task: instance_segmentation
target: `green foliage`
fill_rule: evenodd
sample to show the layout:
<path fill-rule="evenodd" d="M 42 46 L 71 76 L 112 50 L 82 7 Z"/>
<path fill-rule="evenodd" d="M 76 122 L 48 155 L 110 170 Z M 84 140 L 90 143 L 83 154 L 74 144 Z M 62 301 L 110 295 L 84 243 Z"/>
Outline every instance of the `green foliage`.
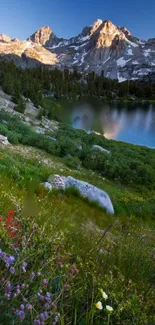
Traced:
<path fill-rule="evenodd" d="M 79 159 L 76 157 L 69 157 L 67 158 L 68 157 L 64 158 L 64 161 L 67 167 L 68 166 L 69 168 L 76 169 L 80 169 L 81 163 L 80 159 Z"/>
<path fill-rule="evenodd" d="M 20 142 L 21 136 L 21 135 L 14 132 L 9 131 L 8 134 L 7 138 L 8 136 L 8 141 L 13 144 L 18 144 Z"/>
<path fill-rule="evenodd" d="M 26 104 L 23 98 L 20 96 L 18 99 L 16 107 L 15 105 L 15 110 L 23 114 L 24 114 L 24 112 L 26 108 Z"/>
<path fill-rule="evenodd" d="M 141 186 L 145 186 L 151 189 L 155 189 L 155 151 L 145 147 L 140 147 L 120 142 L 119 143 L 112 140 L 108 140 L 101 136 L 94 134 L 88 134 L 85 132 L 80 130 L 76 130 L 69 126 L 62 124 L 61 123 L 59 129 L 55 133 L 56 141 L 52 141 L 48 136 L 35 133 L 29 126 L 24 123 L 16 116 L 11 116 L 7 113 L 0 111 L 0 128 L 1 134 L 8 136 L 8 140 L 12 143 L 17 144 L 18 142 L 24 145 L 32 146 L 43 150 L 50 154 L 61 157 L 65 157 L 65 160 L 69 168 L 77 168 L 80 164 L 89 169 L 97 171 L 104 177 L 118 181 L 124 184 L 131 184 L 136 187 Z M 100 150 L 92 150 L 92 145 L 98 145 L 105 149 L 109 150 L 111 153 L 110 155 L 105 152 L 101 152 Z M 2 122 L 6 120 L 6 125 Z"/>
<path fill-rule="evenodd" d="M 127 81 L 120 83 L 116 80 L 111 80 L 104 77 L 104 71 L 102 71 L 101 76 L 96 75 L 93 71 L 84 76 L 75 70 L 72 72 L 66 69 L 63 72 L 57 69 L 49 70 L 45 67 L 41 67 L 30 69 L 21 69 L 11 62 L 1 61 L 0 64 L 0 85 L 4 91 L 13 97 L 14 102 L 20 106 L 21 96 L 25 96 L 25 98 L 30 98 L 36 106 L 43 105 L 44 109 L 44 114 L 50 118 L 54 118 L 59 115 L 55 112 L 59 110 L 59 106 L 56 104 L 55 99 L 66 98 L 79 98 L 84 95 L 88 95 L 106 98 L 110 100 L 114 98 L 129 98 L 133 96 L 140 99 L 149 99 L 154 98 L 155 90 L 155 83 L 147 83 L 144 81 L 140 82 L 136 81 Z M 48 99 L 48 95 L 52 102 L 52 106 Z M 24 109 L 19 108 L 20 111 Z"/>

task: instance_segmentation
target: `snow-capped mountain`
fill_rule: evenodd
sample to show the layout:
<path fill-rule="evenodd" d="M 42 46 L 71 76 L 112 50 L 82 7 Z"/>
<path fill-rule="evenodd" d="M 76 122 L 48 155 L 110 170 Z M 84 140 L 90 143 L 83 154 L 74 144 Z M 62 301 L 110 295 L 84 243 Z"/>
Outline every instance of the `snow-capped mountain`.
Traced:
<path fill-rule="evenodd" d="M 138 79 L 155 71 L 155 39 L 149 39 L 147 42 L 131 35 L 127 28 L 123 27 L 117 27 L 110 20 L 103 21 L 99 19 L 90 26 L 84 28 L 80 34 L 75 37 L 68 39 L 58 38 L 48 26 L 41 28 L 37 31 L 24 42 L 15 39 L 10 41 L 8 37 L 0 34 L 0 55 L 13 54 L 16 56 L 16 62 L 23 66 L 30 66 L 38 64 L 38 62 L 48 65 L 50 67 L 57 67 L 61 69 L 67 68 L 72 69 L 76 68 L 80 71 L 86 72 L 95 71 L 98 75 L 103 71 L 105 76 L 122 81 L 129 79 Z M 18 55 L 20 58 L 19 62 L 17 59 Z"/>

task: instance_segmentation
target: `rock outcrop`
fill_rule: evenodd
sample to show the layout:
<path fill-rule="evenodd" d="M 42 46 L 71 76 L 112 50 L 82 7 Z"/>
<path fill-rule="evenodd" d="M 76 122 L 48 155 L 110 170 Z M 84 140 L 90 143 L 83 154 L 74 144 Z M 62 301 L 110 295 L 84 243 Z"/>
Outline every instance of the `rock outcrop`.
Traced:
<path fill-rule="evenodd" d="M 53 33 L 50 27 L 46 26 L 41 28 L 28 38 L 28 40 L 33 42 L 37 44 L 44 45 L 48 42 L 46 41 L 49 41 L 50 37 Z"/>
<path fill-rule="evenodd" d="M 54 189 L 58 189 L 65 190 L 70 188 L 74 188 L 79 191 L 79 192 L 82 197 L 94 202 L 97 202 L 100 207 L 105 208 L 108 213 L 113 214 L 114 214 L 114 209 L 111 201 L 107 193 L 100 189 L 88 183 L 74 178 L 70 176 L 67 177 L 63 176 L 55 175 L 50 177 L 48 181 L 44 184 L 45 188 L 46 188 L 50 190 Z"/>

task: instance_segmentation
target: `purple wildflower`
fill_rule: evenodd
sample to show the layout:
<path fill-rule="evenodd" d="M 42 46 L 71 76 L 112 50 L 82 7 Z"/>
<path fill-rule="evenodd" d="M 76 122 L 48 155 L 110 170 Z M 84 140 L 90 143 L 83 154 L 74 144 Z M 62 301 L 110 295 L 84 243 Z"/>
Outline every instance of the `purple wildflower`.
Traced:
<path fill-rule="evenodd" d="M 11 264 L 15 262 L 15 257 L 10 255 L 8 258 L 9 265 L 10 264 Z"/>
<path fill-rule="evenodd" d="M 7 300 L 10 300 L 10 293 L 5 293 L 5 295 L 4 295 Z"/>
<path fill-rule="evenodd" d="M 23 283 L 22 285 L 21 285 L 22 290 L 23 289 L 27 286 Z"/>
<path fill-rule="evenodd" d="M 34 325 L 41 325 L 41 323 L 39 319 L 35 319 L 34 321 Z"/>
<path fill-rule="evenodd" d="M 45 311 L 44 314 L 46 320 L 49 316 L 49 313 Z"/>
<path fill-rule="evenodd" d="M 15 268 L 13 267 L 10 268 L 10 273 L 13 274 L 15 273 Z"/>
<path fill-rule="evenodd" d="M 11 283 L 9 282 L 7 282 L 7 286 L 6 289 L 7 293 L 10 293 L 12 289 Z"/>
<path fill-rule="evenodd" d="M 24 310 L 25 307 L 24 304 L 21 304 L 20 307 L 21 310 Z"/>
<path fill-rule="evenodd" d="M 45 299 L 45 298 L 42 294 L 40 297 L 41 302 L 42 301 L 46 300 Z"/>
<path fill-rule="evenodd" d="M 26 306 L 27 310 L 32 310 L 33 308 L 34 307 L 30 304 L 27 304 Z"/>
<path fill-rule="evenodd" d="M 16 310 L 16 312 L 15 312 L 18 317 L 19 317 L 21 321 L 24 320 L 25 316 L 25 312 L 20 310 Z"/>
<path fill-rule="evenodd" d="M 34 277 L 35 279 L 35 274 L 36 273 L 32 272 L 30 277 L 30 281 L 33 281 Z"/>
<path fill-rule="evenodd" d="M 41 313 L 40 315 L 40 319 L 43 320 L 45 320 L 45 316 L 44 313 Z"/>
<path fill-rule="evenodd" d="M 49 310 L 50 309 L 50 305 L 47 303 L 45 303 L 44 308 L 45 309 Z"/>

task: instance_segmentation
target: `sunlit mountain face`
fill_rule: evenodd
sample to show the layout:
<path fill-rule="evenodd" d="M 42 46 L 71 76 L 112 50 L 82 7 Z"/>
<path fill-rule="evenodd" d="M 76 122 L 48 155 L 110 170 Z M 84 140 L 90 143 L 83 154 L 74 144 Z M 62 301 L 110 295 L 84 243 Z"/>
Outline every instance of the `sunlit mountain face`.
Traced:
<path fill-rule="evenodd" d="M 102 21 L 100 18 L 90 26 L 84 27 L 80 34 L 69 39 L 65 39 L 57 37 L 49 26 L 42 27 L 34 33 L 25 41 L 21 41 L 16 38 L 12 40 L 6 35 L 0 34 L 0 56 L 9 60 L 14 60 L 15 63 L 23 67 L 35 66 L 39 64 L 44 64 L 50 68 L 54 66 L 60 69 L 64 69 L 67 68 L 71 70 L 76 69 L 81 72 L 86 72 L 94 71 L 98 74 L 104 73 L 105 76 L 114 79 L 118 79 L 120 83 L 128 79 L 129 80 L 136 80 L 155 72 L 155 39 L 142 40 L 132 35 L 126 27 L 119 27 L 115 25 L 109 20 Z"/>

